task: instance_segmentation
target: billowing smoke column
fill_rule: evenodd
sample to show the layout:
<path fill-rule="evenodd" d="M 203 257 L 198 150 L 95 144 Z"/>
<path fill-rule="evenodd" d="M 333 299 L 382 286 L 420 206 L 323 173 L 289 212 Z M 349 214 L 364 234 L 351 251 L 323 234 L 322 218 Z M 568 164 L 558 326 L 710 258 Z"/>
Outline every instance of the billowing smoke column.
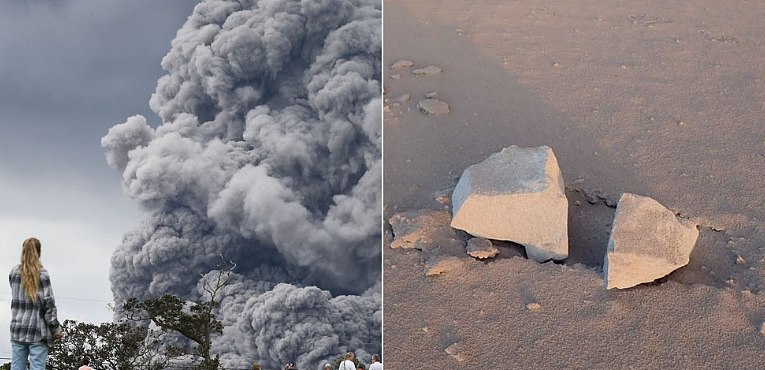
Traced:
<path fill-rule="evenodd" d="M 212 0 L 199 3 L 174 40 L 161 65 L 169 73 L 161 78 L 149 104 L 163 122 L 154 129 L 139 115 L 111 128 L 102 141 L 109 165 L 122 173 L 124 191 L 151 213 L 138 228 L 128 233 L 112 258 L 111 282 L 115 298 L 153 298 L 169 291 L 189 300 L 200 298 L 200 274 L 214 270 L 220 254 L 237 263 L 236 274 L 222 295 L 220 313 L 226 328 L 214 346 L 227 366 L 245 367 L 255 361 L 274 368 L 293 360 L 302 368 L 318 367 L 322 361 L 349 351 L 361 351 L 362 357 L 381 350 L 380 230 L 381 177 L 381 2 L 377 0 Z"/>

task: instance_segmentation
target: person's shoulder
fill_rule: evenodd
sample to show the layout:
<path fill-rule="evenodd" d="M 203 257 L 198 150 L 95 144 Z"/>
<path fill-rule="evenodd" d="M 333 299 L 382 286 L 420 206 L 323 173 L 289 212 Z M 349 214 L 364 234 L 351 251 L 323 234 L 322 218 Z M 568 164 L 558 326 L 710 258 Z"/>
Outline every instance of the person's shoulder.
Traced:
<path fill-rule="evenodd" d="M 48 277 L 50 276 L 48 270 L 43 267 L 43 268 L 40 269 L 40 276 L 43 277 Z"/>
<path fill-rule="evenodd" d="M 15 274 L 19 274 L 20 272 L 20 264 L 18 264 L 12 268 L 10 272 L 11 275 Z"/>

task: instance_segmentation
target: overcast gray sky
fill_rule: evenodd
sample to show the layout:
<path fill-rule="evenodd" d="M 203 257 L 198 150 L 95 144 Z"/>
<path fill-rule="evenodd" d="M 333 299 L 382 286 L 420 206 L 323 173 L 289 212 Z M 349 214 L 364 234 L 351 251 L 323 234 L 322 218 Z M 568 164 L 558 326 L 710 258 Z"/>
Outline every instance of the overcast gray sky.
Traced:
<path fill-rule="evenodd" d="M 18 261 L 23 240 L 30 236 L 37 236 L 43 243 L 43 263 L 52 275 L 53 288 L 58 299 L 59 317 L 95 322 L 109 321 L 111 315 L 106 306 L 111 298 L 108 279 L 111 253 L 121 240 L 123 233 L 138 225 L 143 214 L 121 191 L 119 174 L 107 166 L 99 140 L 110 127 L 135 114 L 143 114 L 152 126 L 157 126 L 160 119 L 149 110 L 148 101 L 162 72 L 160 60 L 170 48 L 170 42 L 193 8 L 197 0 L 136 0 L 126 1 L 80 0 L 45 1 L 13 0 L 0 2 L 0 271 L 7 274 Z M 5 282 L 0 287 L 0 357 L 9 357 L 10 289 Z"/>

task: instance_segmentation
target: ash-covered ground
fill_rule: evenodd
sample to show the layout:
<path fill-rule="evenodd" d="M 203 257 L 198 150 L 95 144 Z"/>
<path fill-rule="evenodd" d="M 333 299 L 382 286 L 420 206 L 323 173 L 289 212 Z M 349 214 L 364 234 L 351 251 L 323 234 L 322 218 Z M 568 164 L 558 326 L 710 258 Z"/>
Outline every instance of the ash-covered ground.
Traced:
<path fill-rule="evenodd" d="M 414 361 L 428 368 L 548 368 L 651 369 L 670 368 L 753 369 L 765 362 L 765 337 L 760 331 L 764 316 L 765 191 L 765 71 L 765 27 L 759 20 L 765 11 L 763 4 L 743 1 L 684 4 L 579 1 L 449 2 L 394 0 L 385 2 L 385 42 L 384 176 L 386 219 L 406 212 L 433 212 L 435 244 L 443 246 L 434 250 L 389 248 L 396 235 L 388 234 L 384 255 L 384 305 L 386 366 L 403 369 Z M 468 235 L 448 230 L 448 206 L 440 202 L 465 168 L 512 144 L 528 147 L 548 144 L 554 150 L 563 173 L 569 205 L 569 258 L 562 264 L 540 263 L 524 258 L 523 248 L 511 244 L 499 245 L 500 256 L 488 262 L 476 260 L 458 249 Z M 616 202 L 623 191 L 653 197 L 676 213 L 699 224 L 700 234 L 688 265 L 657 282 L 626 290 L 606 291 L 601 270 Z M 441 275 L 425 276 L 430 257 L 451 254 L 460 262 Z M 414 75 L 413 70 L 437 66 L 440 73 Z M 401 59 L 413 62 L 409 67 L 389 68 Z M 448 105 L 448 112 L 430 103 L 435 99 Z"/>

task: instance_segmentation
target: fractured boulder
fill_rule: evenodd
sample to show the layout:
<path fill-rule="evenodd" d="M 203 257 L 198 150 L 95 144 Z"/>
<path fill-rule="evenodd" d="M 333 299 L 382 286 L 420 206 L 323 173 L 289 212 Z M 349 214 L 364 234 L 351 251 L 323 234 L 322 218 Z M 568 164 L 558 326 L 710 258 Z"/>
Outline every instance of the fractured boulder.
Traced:
<path fill-rule="evenodd" d="M 631 287 L 658 279 L 687 264 L 699 233 L 695 224 L 685 220 L 676 218 L 675 214 L 651 198 L 628 193 L 624 193 L 618 203 L 605 257 L 603 269 L 607 289 L 617 288 L 622 289 Z"/>
<path fill-rule="evenodd" d="M 489 239 L 511 241 L 525 246 L 528 257 L 541 262 L 549 260 L 562 260 L 568 257 L 568 236 L 567 229 L 568 205 L 561 172 L 554 154 L 550 147 L 523 148 L 513 145 L 493 154 L 482 162 L 468 167 L 463 173 L 452 195 L 452 217 L 451 226 L 475 236 Z"/>

